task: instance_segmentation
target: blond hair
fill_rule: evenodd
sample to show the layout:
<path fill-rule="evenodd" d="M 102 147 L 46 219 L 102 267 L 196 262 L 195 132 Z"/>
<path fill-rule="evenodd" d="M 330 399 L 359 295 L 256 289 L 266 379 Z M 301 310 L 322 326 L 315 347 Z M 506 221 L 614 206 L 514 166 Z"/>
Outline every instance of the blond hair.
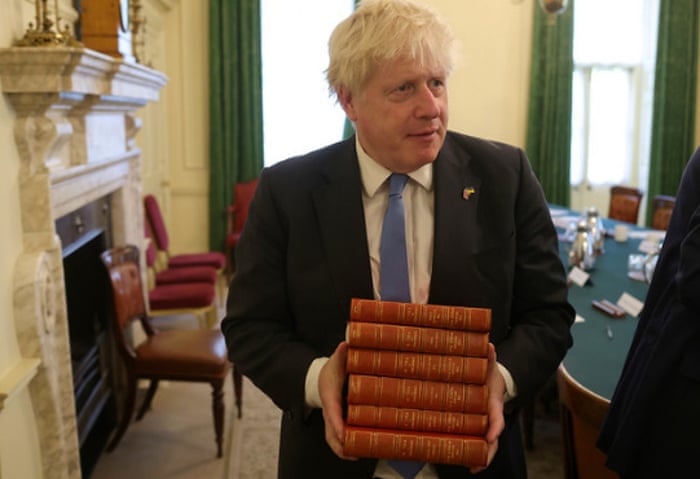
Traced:
<path fill-rule="evenodd" d="M 359 92 L 379 65 L 399 60 L 410 60 L 422 67 L 440 69 L 447 77 L 454 66 L 455 48 L 454 36 L 448 24 L 433 11 L 426 7 L 409 0 L 364 0 L 351 15 L 336 26 L 329 40 L 329 64 L 326 74 L 330 92 L 337 96 L 339 89 L 343 87 L 351 92 Z"/>

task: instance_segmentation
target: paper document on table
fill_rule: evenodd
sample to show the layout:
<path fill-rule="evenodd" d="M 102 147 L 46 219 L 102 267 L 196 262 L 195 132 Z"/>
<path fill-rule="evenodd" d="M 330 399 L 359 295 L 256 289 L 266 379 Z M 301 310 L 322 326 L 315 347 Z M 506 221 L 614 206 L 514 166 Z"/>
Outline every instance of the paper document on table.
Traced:
<path fill-rule="evenodd" d="M 590 275 L 580 268 L 575 265 L 571 270 L 567 278 L 582 288 L 586 284 L 590 276 Z"/>
<path fill-rule="evenodd" d="M 568 211 L 569 210 L 563 209 L 557 209 L 551 208 L 549 209 L 551 217 L 566 215 Z"/>
<path fill-rule="evenodd" d="M 630 229 L 628 233 L 628 237 L 632 239 L 646 239 L 651 235 L 657 239 L 661 239 L 662 240 L 665 236 L 665 231 L 655 230 L 634 230 Z"/>
<path fill-rule="evenodd" d="M 641 311 L 644 305 L 644 303 L 628 293 L 624 292 L 617 301 L 617 305 L 624 310 L 633 317 L 637 317 Z"/>
<path fill-rule="evenodd" d="M 552 218 L 553 224 L 557 227 L 567 229 L 571 223 L 575 223 L 579 218 L 578 216 L 558 216 Z"/>

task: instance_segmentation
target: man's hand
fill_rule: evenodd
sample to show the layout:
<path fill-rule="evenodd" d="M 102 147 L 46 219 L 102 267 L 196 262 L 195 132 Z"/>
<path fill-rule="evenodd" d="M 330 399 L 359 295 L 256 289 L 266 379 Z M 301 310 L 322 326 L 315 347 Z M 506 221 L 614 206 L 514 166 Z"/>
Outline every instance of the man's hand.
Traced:
<path fill-rule="evenodd" d="M 475 474 L 487 468 L 493 459 L 498 448 L 498 438 L 503 431 L 505 426 L 505 421 L 503 413 L 505 386 L 505 382 L 499 371 L 496 362 L 496 358 L 495 347 L 490 342 L 488 352 L 488 360 L 487 383 L 489 390 L 488 415 L 489 413 L 489 427 L 487 431 L 486 438 L 488 445 L 487 467 L 474 467 L 470 468 L 470 473 Z"/>
<path fill-rule="evenodd" d="M 346 373 L 347 343 L 343 341 L 339 345 L 319 373 L 318 384 L 319 395 L 321 399 L 323 416 L 325 425 L 325 437 L 327 442 L 336 455 L 344 459 L 356 459 L 343 455 L 344 431 L 344 424 L 342 416 L 342 391 Z"/>

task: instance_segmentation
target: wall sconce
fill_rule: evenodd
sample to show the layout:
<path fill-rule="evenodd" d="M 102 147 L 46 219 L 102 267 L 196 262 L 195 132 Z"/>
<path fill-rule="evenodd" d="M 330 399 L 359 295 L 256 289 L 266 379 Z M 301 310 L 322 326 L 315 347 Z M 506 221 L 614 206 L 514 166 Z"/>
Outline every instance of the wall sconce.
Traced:
<path fill-rule="evenodd" d="M 563 13 L 566 9 L 568 5 L 568 0 L 539 0 L 540 6 L 544 12 L 548 15 L 547 25 L 555 25 L 557 16 Z"/>

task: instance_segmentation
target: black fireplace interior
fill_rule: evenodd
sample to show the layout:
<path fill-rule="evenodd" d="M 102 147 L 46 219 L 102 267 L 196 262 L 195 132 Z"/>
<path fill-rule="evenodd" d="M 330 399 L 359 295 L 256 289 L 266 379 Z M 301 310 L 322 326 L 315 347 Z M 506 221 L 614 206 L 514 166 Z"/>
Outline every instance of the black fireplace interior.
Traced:
<path fill-rule="evenodd" d="M 63 245 L 63 263 L 76 411 L 80 450 L 82 477 L 89 478 L 116 424 L 117 418 L 116 393 L 116 362 L 111 340 L 109 320 L 111 300 L 107 273 L 100 259 L 100 254 L 111 245 L 111 224 L 108 199 L 102 199 L 56 220 L 56 226 Z"/>

